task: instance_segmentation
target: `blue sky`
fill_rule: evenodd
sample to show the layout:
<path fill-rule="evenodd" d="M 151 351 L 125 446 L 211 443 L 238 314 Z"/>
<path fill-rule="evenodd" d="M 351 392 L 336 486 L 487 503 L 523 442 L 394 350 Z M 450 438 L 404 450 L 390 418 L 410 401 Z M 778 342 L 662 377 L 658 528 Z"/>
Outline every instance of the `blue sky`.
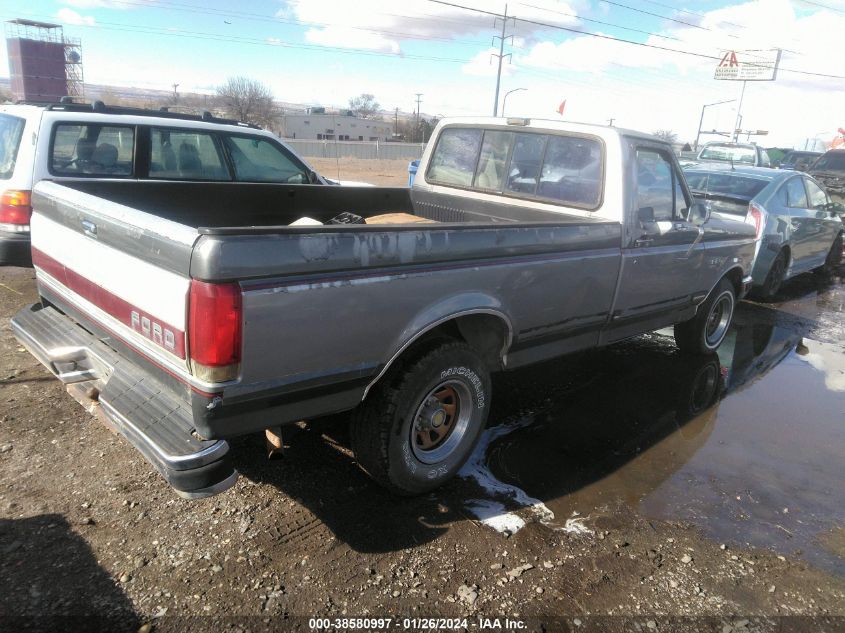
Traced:
<path fill-rule="evenodd" d="M 341 106 L 360 92 L 372 92 L 384 108 L 411 111 L 416 93 L 423 93 L 421 110 L 432 115 L 492 114 L 496 63 L 490 58 L 494 16 L 424 0 L 356 0 L 252 0 L 236 4 L 220 0 L 4 0 L 0 15 L 5 20 L 17 17 L 64 23 L 66 35 L 82 38 L 86 82 L 167 89 L 174 82 L 183 90 L 211 92 L 229 76 L 244 75 L 266 82 L 281 101 Z M 845 0 L 757 0 L 746 2 L 696 0 L 674 3 L 669 0 L 529 0 L 508 3 L 508 12 L 520 19 L 508 25 L 507 52 L 513 53 L 503 73 L 501 94 L 518 87 L 508 98 L 507 114 L 555 118 L 557 105 L 566 98 L 565 118 L 601 124 L 613 118 L 616 124 L 645 130 L 672 129 L 684 140 L 694 138 L 703 104 L 738 98 L 740 83 L 713 80 L 714 60 L 725 50 L 785 49 L 777 82 L 749 82 L 743 102 L 743 128 L 770 130 L 766 143 L 795 144 L 810 136 L 828 140 L 845 121 L 845 79 L 790 72 L 796 70 L 845 77 L 845 55 L 839 53 L 845 27 Z M 707 108 L 704 129 L 731 129 L 736 117 L 735 102 Z M 699 54 L 703 57 L 632 45 L 566 31 L 571 29 Z M 457 4 L 501 14 L 503 1 L 455 0 Z M 8 74 L 5 50 L 0 53 L 0 74 Z"/>

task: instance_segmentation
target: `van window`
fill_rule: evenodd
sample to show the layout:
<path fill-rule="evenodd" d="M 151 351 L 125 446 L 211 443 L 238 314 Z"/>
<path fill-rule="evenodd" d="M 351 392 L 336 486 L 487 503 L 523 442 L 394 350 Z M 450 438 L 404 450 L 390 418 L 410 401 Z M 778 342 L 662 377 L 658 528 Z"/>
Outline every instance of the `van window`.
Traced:
<path fill-rule="evenodd" d="M 225 181 L 231 178 L 217 143 L 211 133 L 196 130 L 182 129 L 152 128 L 151 132 L 149 177 L 155 179 L 176 179 Z"/>
<path fill-rule="evenodd" d="M 3 114 L 0 114 L 0 179 L 5 180 L 11 178 L 14 171 L 17 156 L 25 124 L 25 120 L 21 118 Z"/>
<path fill-rule="evenodd" d="M 555 136 L 550 135 L 541 172 L 537 195 L 567 204 L 594 208 L 598 206 L 601 195 L 602 155 L 599 141 L 589 138 L 570 136 Z"/>
<path fill-rule="evenodd" d="M 255 137 L 228 135 L 224 137 L 235 171 L 235 178 L 239 181 L 295 183 L 304 184 L 309 182 L 307 167 L 276 144 L 266 139 Z"/>
<path fill-rule="evenodd" d="M 65 176 L 128 177 L 133 174 L 133 161 L 135 142 L 135 127 L 125 126 L 93 124 L 57 124 L 54 130 L 50 153 L 50 172 L 55 175 Z"/>
<path fill-rule="evenodd" d="M 469 187 L 472 183 L 481 145 L 482 129 L 473 129 L 447 128 L 441 133 L 431 159 L 426 175 L 426 179 L 438 183 Z"/>

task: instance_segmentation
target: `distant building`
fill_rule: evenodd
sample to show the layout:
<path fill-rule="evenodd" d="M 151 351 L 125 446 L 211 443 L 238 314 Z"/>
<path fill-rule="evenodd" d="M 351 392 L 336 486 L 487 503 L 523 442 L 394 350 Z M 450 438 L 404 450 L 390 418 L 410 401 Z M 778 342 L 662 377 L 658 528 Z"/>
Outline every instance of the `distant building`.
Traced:
<path fill-rule="evenodd" d="M 385 121 L 359 118 L 347 111 L 339 114 L 326 114 L 323 108 L 312 108 L 308 114 L 286 114 L 281 117 L 281 136 L 294 139 L 324 140 L 373 141 L 390 141 L 393 135 L 391 124 Z"/>

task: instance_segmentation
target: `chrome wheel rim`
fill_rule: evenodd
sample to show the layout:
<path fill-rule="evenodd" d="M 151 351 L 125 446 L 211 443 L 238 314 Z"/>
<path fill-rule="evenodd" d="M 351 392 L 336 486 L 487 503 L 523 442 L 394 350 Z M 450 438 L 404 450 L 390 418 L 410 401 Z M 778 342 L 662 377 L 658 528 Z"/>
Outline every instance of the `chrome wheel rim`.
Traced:
<path fill-rule="evenodd" d="M 731 293 L 727 291 L 718 297 L 711 307 L 707 317 L 705 329 L 705 341 L 708 347 L 712 349 L 718 346 L 726 334 L 730 323 L 733 307 L 733 297 Z"/>
<path fill-rule="evenodd" d="M 424 464 L 433 464 L 443 461 L 457 448 L 466 434 L 473 409 L 473 401 L 468 387 L 461 382 L 450 380 L 438 384 L 423 398 L 414 415 L 410 430 L 410 443 L 414 457 Z"/>

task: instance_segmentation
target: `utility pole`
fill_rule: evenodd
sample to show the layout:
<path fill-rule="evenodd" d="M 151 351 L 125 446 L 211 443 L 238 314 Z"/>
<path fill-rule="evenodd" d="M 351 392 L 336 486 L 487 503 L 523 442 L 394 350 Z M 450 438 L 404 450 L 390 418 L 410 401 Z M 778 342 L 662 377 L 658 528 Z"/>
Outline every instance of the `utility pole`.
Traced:
<path fill-rule="evenodd" d="M 394 137 L 398 139 L 398 112 L 399 108 L 397 107 L 395 108 L 394 123 Z"/>
<path fill-rule="evenodd" d="M 747 81 L 743 81 L 739 98 L 738 103 L 736 121 L 734 126 L 733 137 L 733 142 L 738 142 L 739 132 L 741 125 L 742 117 L 741 112 L 745 89 Z"/>
<path fill-rule="evenodd" d="M 175 105 L 178 101 L 178 96 L 177 89 L 180 84 L 178 83 L 174 83 L 172 84 L 173 88 L 174 99 L 174 103 Z"/>
<path fill-rule="evenodd" d="M 414 135 L 415 143 L 417 137 L 419 133 L 420 125 L 420 108 L 421 98 L 423 95 L 423 93 L 416 93 L 416 111 L 415 124 Z"/>
<path fill-rule="evenodd" d="M 512 42 L 513 35 L 506 35 L 507 17 L 507 4 L 505 4 L 504 13 L 501 18 L 502 22 L 501 36 L 494 36 L 494 40 L 499 39 L 500 41 L 499 54 L 492 54 L 492 57 L 498 58 L 498 66 L 496 82 L 496 86 L 494 100 L 494 108 L 493 117 L 498 116 L 498 105 L 503 58 L 508 57 L 512 57 L 511 53 L 504 54 L 505 40 L 510 38 Z M 494 28 L 496 23 L 500 18 L 494 19 Z"/>
<path fill-rule="evenodd" d="M 612 127 L 614 123 L 615 119 L 616 118 L 610 118 L 608 121 L 608 125 Z"/>

